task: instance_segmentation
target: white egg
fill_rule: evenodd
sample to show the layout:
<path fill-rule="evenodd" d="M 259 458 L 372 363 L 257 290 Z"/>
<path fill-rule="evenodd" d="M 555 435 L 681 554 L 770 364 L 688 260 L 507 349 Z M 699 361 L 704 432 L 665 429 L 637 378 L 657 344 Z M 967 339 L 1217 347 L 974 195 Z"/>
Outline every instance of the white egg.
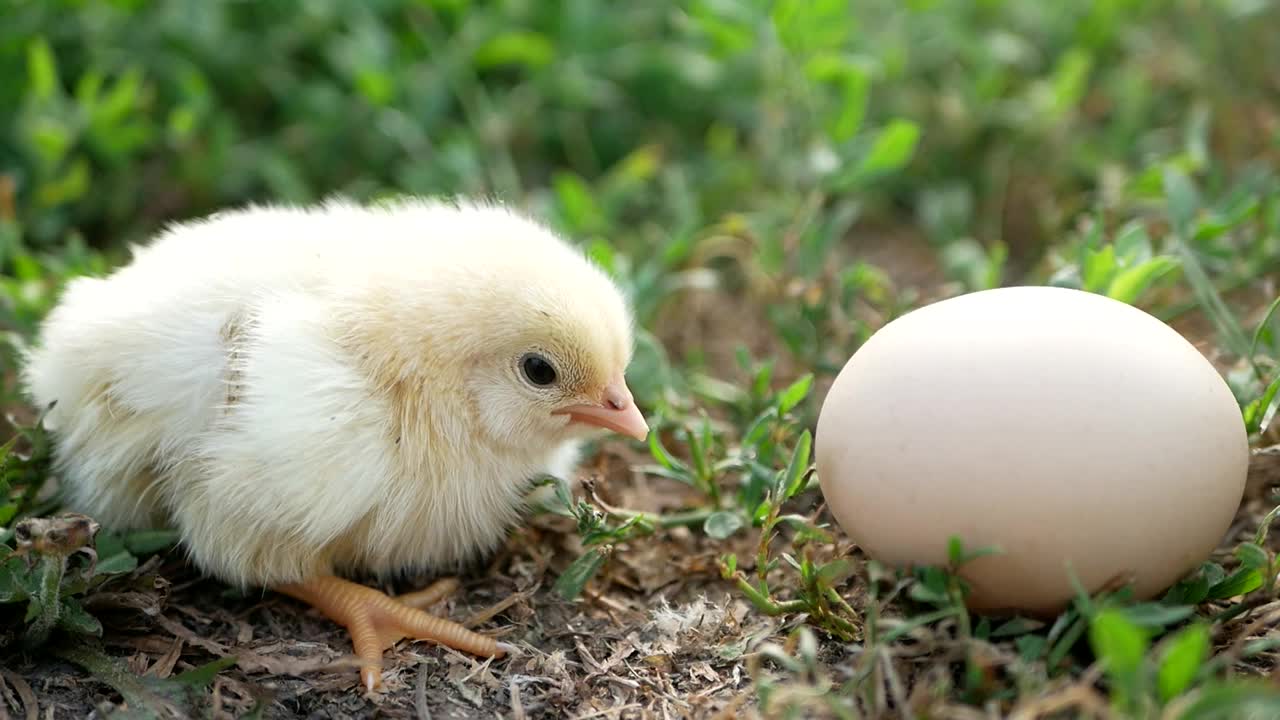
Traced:
<path fill-rule="evenodd" d="M 815 438 L 816 462 L 823 494 L 838 524 L 868 555 L 894 567 L 947 563 L 949 537 L 958 536 L 968 549 L 995 546 L 1001 553 L 973 561 L 960 573 L 971 585 L 970 608 L 980 612 L 1050 615 L 1063 609 L 1074 595 L 1071 572 L 1090 593 L 1130 579 L 1137 599 L 1156 596 L 1206 559 L 1224 537 L 1243 495 L 1249 455 L 1247 436 L 1237 402 L 1222 377 L 1195 347 L 1164 323 L 1137 308 L 1093 293 L 1049 287 L 1014 287 L 978 292 L 924 306 L 885 325 L 845 365 L 824 401 Z"/>

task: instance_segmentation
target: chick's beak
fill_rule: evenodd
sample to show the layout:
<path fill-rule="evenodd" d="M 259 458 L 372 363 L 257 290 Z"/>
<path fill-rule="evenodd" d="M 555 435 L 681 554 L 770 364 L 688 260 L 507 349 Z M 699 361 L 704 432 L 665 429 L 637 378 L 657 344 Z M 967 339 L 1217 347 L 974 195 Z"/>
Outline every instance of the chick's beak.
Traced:
<path fill-rule="evenodd" d="M 620 376 L 606 386 L 599 403 L 573 405 L 558 409 L 552 414 L 567 415 L 574 422 L 597 426 L 640 440 L 648 438 L 649 428 L 623 378 Z"/>

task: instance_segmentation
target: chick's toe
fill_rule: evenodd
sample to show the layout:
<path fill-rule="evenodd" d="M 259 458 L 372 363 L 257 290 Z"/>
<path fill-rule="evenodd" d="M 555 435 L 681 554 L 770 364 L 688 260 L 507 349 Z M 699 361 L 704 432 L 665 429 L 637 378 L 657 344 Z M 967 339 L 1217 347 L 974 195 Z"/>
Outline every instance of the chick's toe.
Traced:
<path fill-rule="evenodd" d="M 423 590 L 396 599 L 372 588 L 333 576 L 322 576 L 300 583 L 280 586 L 275 589 L 300 600 L 318 609 L 332 620 L 346 627 L 352 639 L 355 654 L 362 661 L 360 672 L 362 683 L 366 689 L 373 690 L 381 686 L 382 653 L 404 637 L 433 641 L 460 651 L 479 656 L 500 657 L 506 654 L 506 647 L 492 638 L 472 631 L 456 623 L 427 613 L 418 608 L 432 605 L 454 590 L 457 584 L 454 580 L 441 581 Z"/>
<path fill-rule="evenodd" d="M 395 596 L 394 599 L 398 602 L 409 607 L 425 610 L 438 603 L 456 591 L 460 585 L 456 578 L 443 578 L 424 589 Z"/>

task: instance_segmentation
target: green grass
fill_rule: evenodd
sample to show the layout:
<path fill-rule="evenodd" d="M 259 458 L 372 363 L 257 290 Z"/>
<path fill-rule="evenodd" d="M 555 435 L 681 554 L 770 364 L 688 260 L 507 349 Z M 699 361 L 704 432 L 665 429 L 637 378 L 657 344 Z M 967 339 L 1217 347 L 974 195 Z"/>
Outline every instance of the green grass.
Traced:
<path fill-rule="evenodd" d="M 1275 497 L 1246 517 L 1257 536 L 1216 556 L 1157 603 L 1083 594 L 1057 622 L 995 624 L 965 611 L 959 571 L 971 554 L 957 545 L 950 566 L 897 574 L 854 552 L 821 512 L 809 455 L 822 389 L 853 351 L 882 324 L 933 298 L 1007 284 L 1054 284 L 1099 292 L 1144 308 L 1188 334 L 1226 373 L 1255 447 L 1275 443 L 1280 391 L 1280 96 L 1279 11 L 1266 1 L 1116 0 L 1060 4 L 991 0 L 836 1 L 473 2 L 468 0 L 79 2 L 0 0 L 0 319 L 8 369 L 70 276 L 105 273 L 165 222 L 252 200 L 313 201 L 336 192 L 366 199 L 399 193 L 495 195 L 530 209 L 582 244 L 626 287 L 642 325 L 631 382 L 655 429 L 643 474 L 683 489 L 684 506 L 660 513 L 613 507 L 597 496 L 560 497 L 552 511 L 573 519 L 584 549 L 554 583 L 562 598 L 579 598 L 613 558 L 688 527 L 720 557 L 715 579 L 764 616 L 805 620 L 789 637 L 719 649 L 746 662 L 758 691 L 751 701 L 764 715 L 904 716 L 903 700 L 1002 712 L 1067 704 L 1083 716 L 1210 717 L 1280 716 L 1280 693 L 1253 678 L 1275 672 L 1280 639 L 1264 622 L 1278 607 L 1276 543 L 1266 535 Z M 37 491 L 48 475 L 46 440 L 6 371 L 0 397 L 23 434 L 5 448 L 0 490 L 0 537 L 12 546 L 14 521 L 57 509 Z M 0 577 L 0 601 L 24 607 L 43 635 L 103 579 L 60 558 L 30 567 L 14 558 Z M 156 544 L 108 537 L 132 563 Z M 831 643 L 854 645 L 852 664 L 825 661 Z M 86 620 L 64 630 L 94 634 L 101 626 Z M 907 648 L 929 661 L 903 661 Z"/>

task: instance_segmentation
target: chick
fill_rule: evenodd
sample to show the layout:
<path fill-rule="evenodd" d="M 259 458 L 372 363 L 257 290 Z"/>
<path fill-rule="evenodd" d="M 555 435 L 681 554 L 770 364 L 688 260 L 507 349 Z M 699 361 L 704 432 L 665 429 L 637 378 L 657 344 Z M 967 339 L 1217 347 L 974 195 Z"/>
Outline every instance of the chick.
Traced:
<path fill-rule="evenodd" d="M 380 686 L 382 651 L 403 637 L 430 639 L 479 656 L 502 655 L 500 643 L 420 610 L 441 598 L 444 584 L 398 599 L 346 579 L 356 572 L 384 578 L 411 571 L 452 569 L 496 547 L 526 509 L 532 479 L 546 474 L 569 478 L 584 438 L 607 430 L 643 440 L 649 431 L 623 376 L 631 360 L 633 319 L 622 293 L 606 274 L 541 224 L 498 205 L 412 200 L 368 207 L 334 199 L 315 207 L 247 207 L 172 226 L 110 276 L 70 282 L 24 362 L 23 383 L 56 440 L 56 464 L 71 507 L 112 528 L 174 527 L 195 566 L 235 587 L 270 587 L 307 602 L 349 630 L 367 688 Z"/>

